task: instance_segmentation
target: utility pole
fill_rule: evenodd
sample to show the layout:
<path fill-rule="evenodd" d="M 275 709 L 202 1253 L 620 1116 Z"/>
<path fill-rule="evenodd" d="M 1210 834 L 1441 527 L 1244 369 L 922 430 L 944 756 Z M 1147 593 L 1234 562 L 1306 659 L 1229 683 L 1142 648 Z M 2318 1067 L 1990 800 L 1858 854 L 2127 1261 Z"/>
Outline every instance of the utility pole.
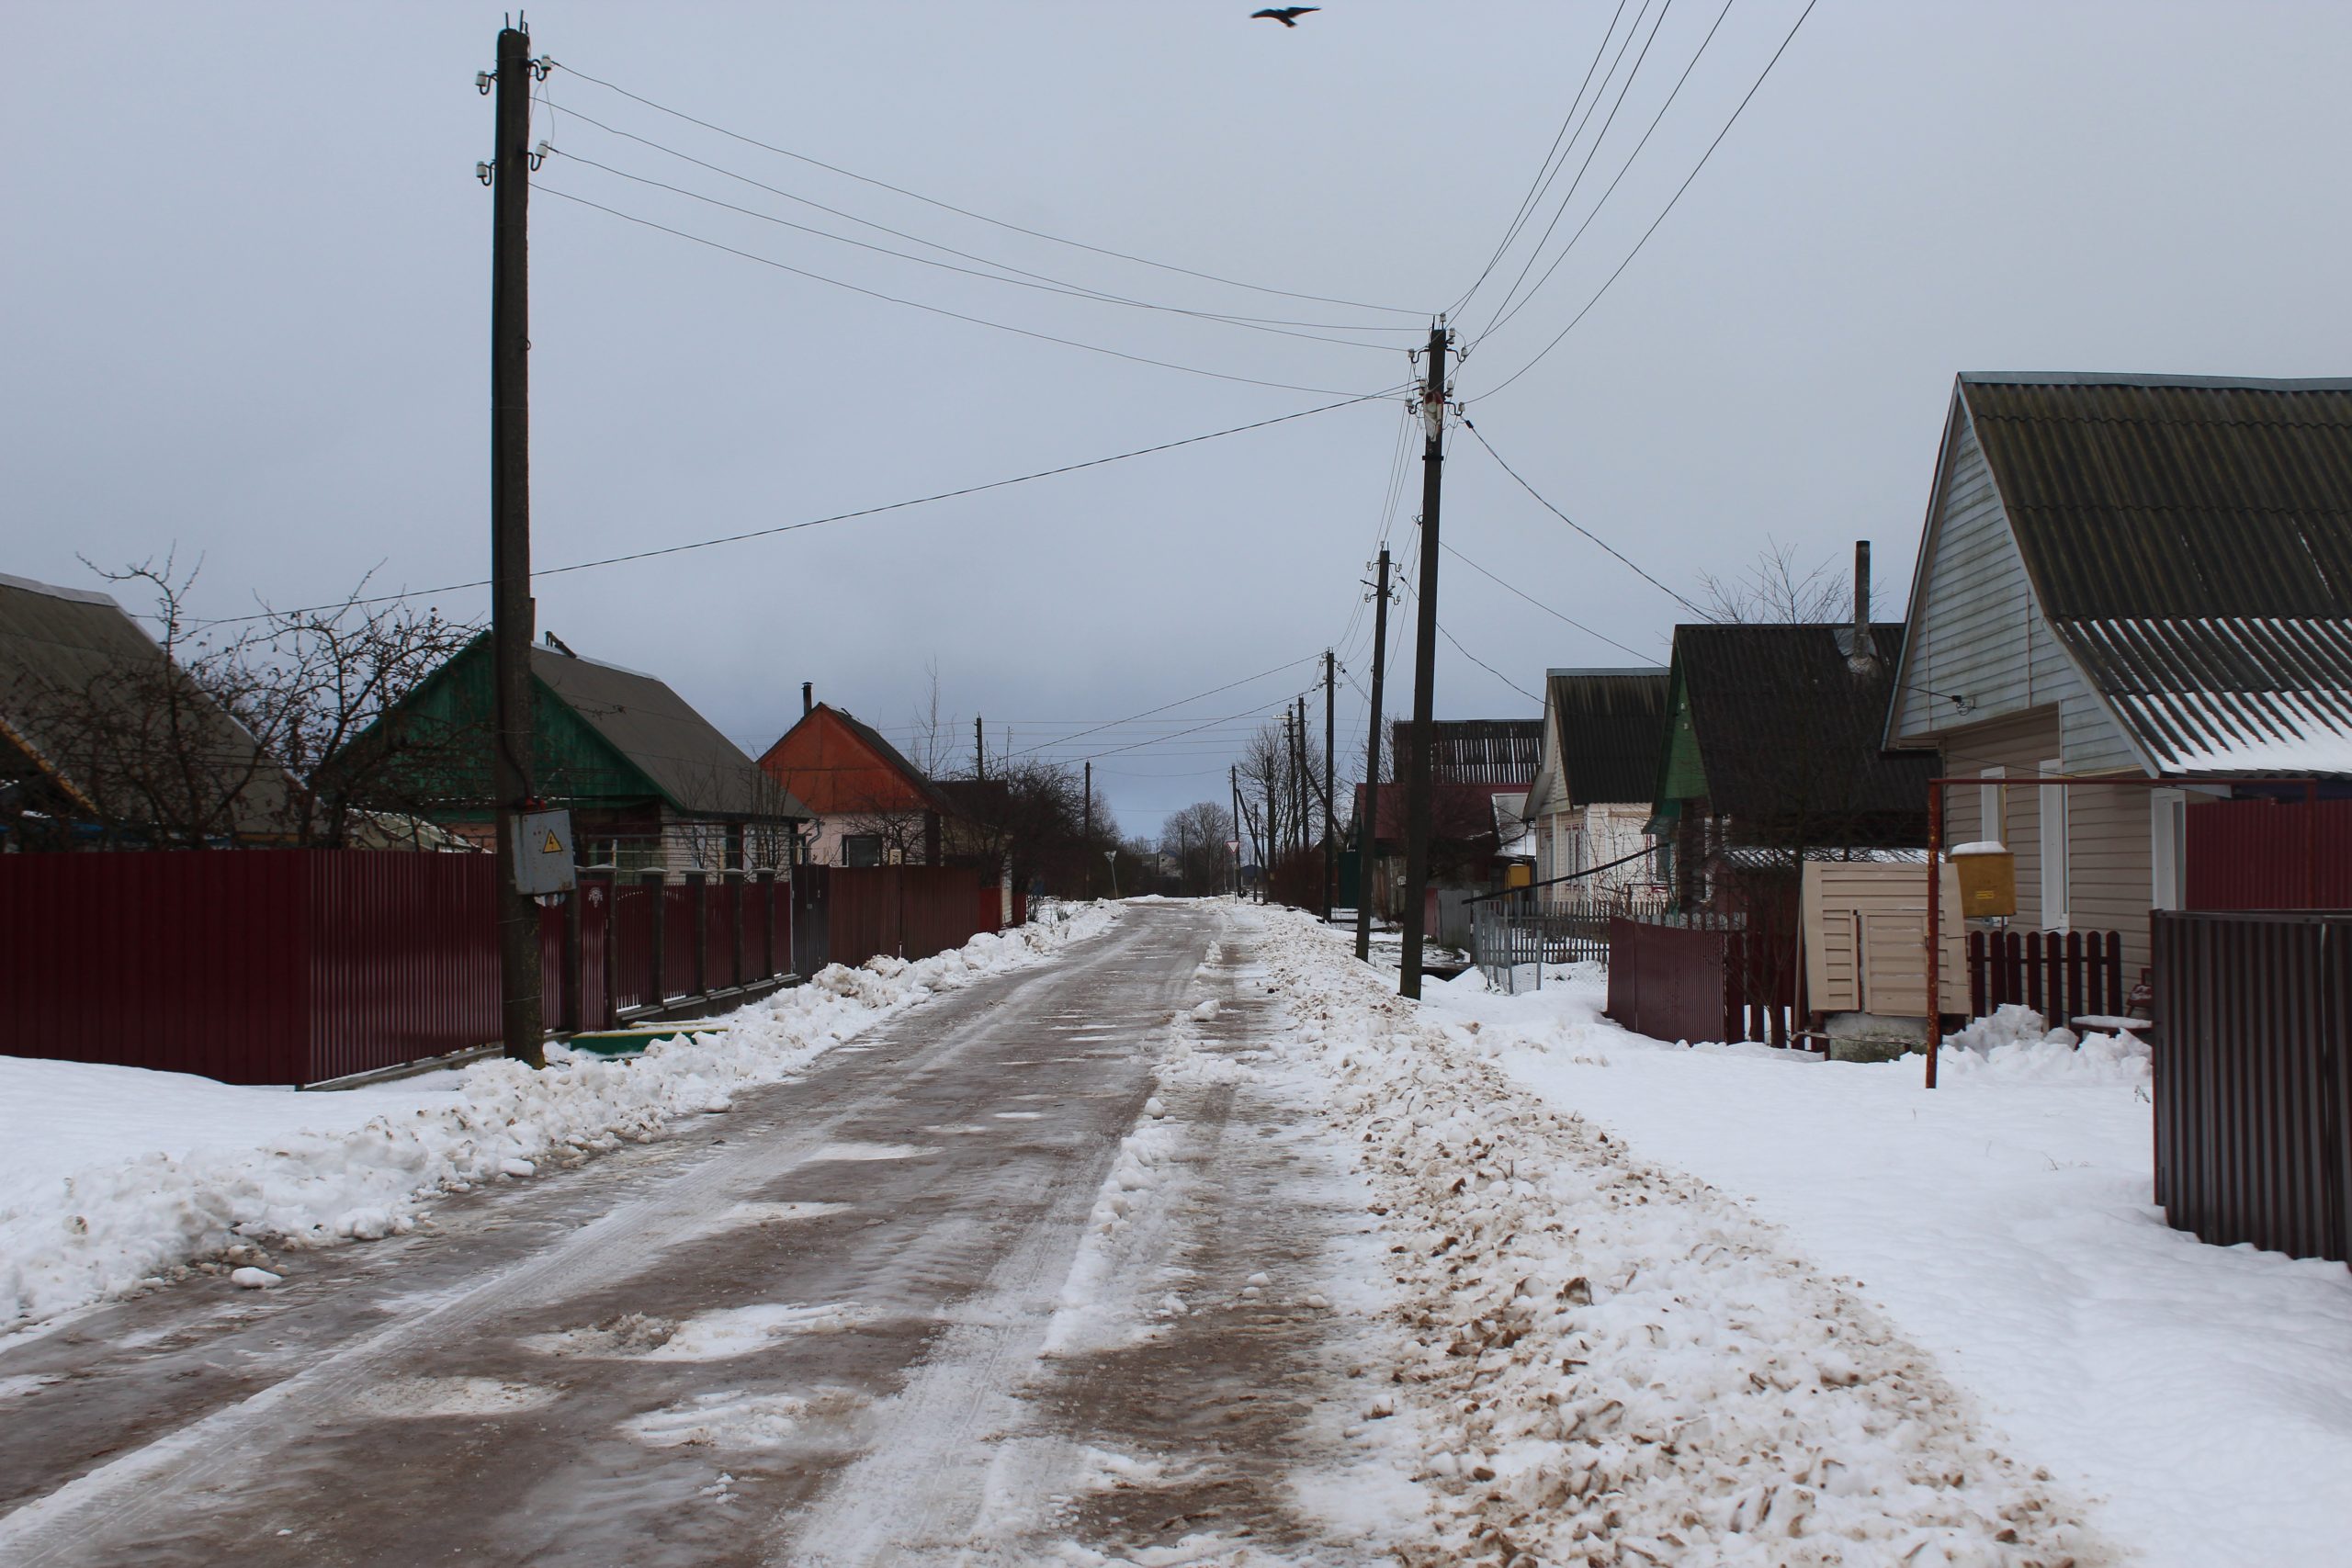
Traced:
<path fill-rule="evenodd" d="M 984 719 L 976 714 L 975 722 L 975 755 L 976 779 L 986 779 L 984 736 Z"/>
<path fill-rule="evenodd" d="M 1335 740 L 1335 656 L 1328 648 L 1325 658 L 1326 726 L 1323 791 L 1324 817 L 1323 919 L 1327 926 L 1331 921 L 1337 874 L 1336 818 L 1333 799 Z"/>
<path fill-rule="evenodd" d="M 1385 620 L 1389 596 L 1390 555 L 1385 546 L 1379 551 L 1375 593 L 1375 622 L 1369 697 L 1370 712 L 1365 776 L 1366 780 L 1364 814 L 1358 822 L 1359 886 L 1357 901 L 1355 954 L 1360 961 L 1369 960 L 1373 853 L 1377 825 L 1380 740 L 1385 640 Z"/>
<path fill-rule="evenodd" d="M 1447 389 L 1446 358 L 1451 335 L 1442 315 L 1430 332 L 1421 398 L 1425 434 L 1419 570 L 1416 588 L 1418 601 L 1415 681 L 1410 754 L 1407 773 L 1407 863 L 1399 995 L 1419 1000 L 1421 991 L 1431 818 L 1431 748 L 1443 429 Z"/>
<path fill-rule="evenodd" d="M 507 27 L 497 34 L 494 86 L 492 344 L 492 634 L 494 725 L 492 770 L 500 884 L 499 916 L 503 1054 L 536 1067 L 544 1066 L 539 910 L 520 885 L 518 818 L 532 806 L 534 715 L 529 661 L 536 617 L 531 590 L 528 446 L 528 310 L 527 218 L 530 93 L 537 72 L 526 31 Z"/>
<path fill-rule="evenodd" d="M 1238 776 L 1238 766 L 1229 766 L 1229 788 L 1231 793 L 1233 848 L 1233 891 L 1238 898 L 1242 893 L 1241 872 L 1241 846 L 1244 841 Z"/>
<path fill-rule="evenodd" d="M 1309 846 L 1311 829 L 1310 799 L 1311 779 L 1308 755 L 1306 749 L 1306 698 L 1302 693 L 1295 700 L 1296 712 L 1294 731 L 1294 795 L 1295 826 L 1297 848 L 1303 854 Z"/>
<path fill-rule="evenodd" d="M 1081 843 L 1083 872 L 1083 891 L 1085 896 L 1091 897 L 1091 881 L 1092 835 L 1091 762 L 1090 758 L 1084 764 L 1084 771 Z"/>

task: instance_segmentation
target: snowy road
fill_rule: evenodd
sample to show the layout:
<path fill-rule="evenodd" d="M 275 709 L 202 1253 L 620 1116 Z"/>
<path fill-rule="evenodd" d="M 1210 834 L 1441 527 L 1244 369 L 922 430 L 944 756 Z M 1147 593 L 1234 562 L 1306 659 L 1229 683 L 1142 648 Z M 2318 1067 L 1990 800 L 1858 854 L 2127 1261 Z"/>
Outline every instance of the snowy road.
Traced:
<path fill-rule="evenodd" d="M 207 1280 L 107 1306 L 0 1353 L 0 1560 L 28 1563 L 693 1563 L 1105 1561 L 1187 1542 L 1232 1546 L 1219 1561 L 1364 1562 L 1420 1525 L 1408 1422 L 1359 1419 L 1389 1356 L 1378 1302 L 1339 1283 L 1380 1276 L 1363 1193 L 1316 1136 L 1283 1071 L 1241 1065 L 1265 1032 L 1216 939 L 1230 917 L 1210 909 L 1148 906 L 1052 966 L 976 983 L 829 1055 L 803 1079 L 737 1096 L 733 1111 L 530 1185 L 452 1200 L 426 1233 L 336 1253 L 266 1295 Z"/>

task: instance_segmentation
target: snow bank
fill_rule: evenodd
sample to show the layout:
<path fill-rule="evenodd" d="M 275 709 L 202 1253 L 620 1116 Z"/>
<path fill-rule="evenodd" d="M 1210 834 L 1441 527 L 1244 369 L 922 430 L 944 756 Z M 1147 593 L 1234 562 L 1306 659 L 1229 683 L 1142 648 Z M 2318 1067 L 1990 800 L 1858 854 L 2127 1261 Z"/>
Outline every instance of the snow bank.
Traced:
<path fill-rule="evenodd" d="M 2352 1496 L 2352 1278 L 2342 1267 L 2206 1245 L 2166 1226 L 2154 1203 L 2148 1048 L 2136 1041 L 2051 1029 L 2023 1007 L 1975 1023 L 1945 1043 L 1938 1090 L 1924 1089 L 1919 1056 L 1883 1065 L 1824 1063 L 1756 1045 L 1676 1047 L 1629 1034 L 1600 1016 L 1606 976 L 1546 971 L 1544 990 L 1512 998 L 1433 987 L 1422 1011 L 1460 1045 L 1488 1054 L 1519 1081 L 1638 1151 L 1741 1196 L 1815 1262 L 1841 1276 L 1980 1404 L 2021 1461 L 2044 1466 L 2079 1495 L 2105 1501 L 2090 1522 L 2155 1568 L 2217 1568 L 2339 1561 L 2343 1500 Z"/>
<path fill-rule="evenodd" d="M 544 1072 L 503 1060 L 363 1089 L 321 1095 L 230 1086 L 182 1075 L 0 1056 L 0 1105 L 6 1105 L 9 1136 L 0 1143 L 0 1323 L 40 1318 L 138 1286 L 192 1261 L 220 1257 L 248 1264 L 258 1247 L 298 1249 L 407 1233 L 435 1196 L 529 1177 L 549 1161 L 568 1165 L 628 1140 L 649 1141 L 676 1116 L 727 1111 L 732 1092 L 785 1078 L 837 1043 L 940 991 L 1041 961 L 1116 919 L 1105 906 L 1042 905 L 1031 924 L 914 964 L 881 957 L 860 968 L 827 967 L 808 984 L 729 1015 L 722 1032 L 661 1042 L 632 1062 L 551 1049 Z"/>
<path fill-rule="evenodd" d="M 1633 1156 L 1622 1139 L 1511 1081 L 1480 1018 L 1439 1028 L 1445 1002 L 1510 1003 L 1466 981 L 1431 990 L 1441 1004 L 1417 1010 L 1312 921 L 1273 910 L 1259 915 L 1264 964 L 1295 1021 L 1280 1048 L 1328 1077 L 1333 1109 L 1374 1186 L 1415 1349 L 1394 1379 L 1435 1438 L 1424 1461 L 1446 1550 L 1464 1560 L 1731 1564 L 2028 1564 L 2104 1558 L 2068 1501 L 1983 1439 L 1970 1402 L 1845 1282 L 1827 1279 L 1724 1192 Z M 1573 1000 L 1547 991 L 1540 1008 L 1565 1017 Z"/>

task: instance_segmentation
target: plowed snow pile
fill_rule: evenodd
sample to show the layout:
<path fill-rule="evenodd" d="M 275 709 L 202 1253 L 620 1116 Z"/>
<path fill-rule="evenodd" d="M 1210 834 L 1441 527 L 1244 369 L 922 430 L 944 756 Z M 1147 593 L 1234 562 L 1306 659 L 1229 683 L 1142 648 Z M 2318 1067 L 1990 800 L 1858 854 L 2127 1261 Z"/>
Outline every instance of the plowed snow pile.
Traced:
<path fill-rule="evenodd" d="M 660 1043 L 631 1062 L 551 1050 L 544 1072 L 496 1059 L 459 1071 L 335 1094 L 300 1095 L 140 1069 L 0 1057 L 0 1325 L 46 1316 L 139 1285 L 173 1267 L 223 1255 L 241 1261 L 247 1245 L 299 1248 L 406 1233 L 433 1199 L 482 1183 L 529 1178 L 548 1159 L 567 1162 L 654 1136 L 673 1117 L 728 1110 L 730 1092 L 786 1078 L 839 1043 L 940 991 L 1045 960 L 1117 918 L 1107 906 L 1042 906 L 1032 924 L 915 963 L 881 956 L 858 968 L 830 965 L 808 984 L 728 1016 L 724 1031 Z"/>
<path fill-rule="evenodd" d="M 1970 1403 L 1839 1280 L 1822 1278 L 1771 1228 L 1702 1181 L 1646 1164 L 1601 1130 L 1516 1085 L 1479 1049 L 1427 1022 L 1329 932 L 1284 911 L 1245 914 L 1262 928 L 1259 953 L 1294 1024 L 1280 1045 L 1331 1079 L 1331 1104 L 1375 1184 L 1419 1357 L 1396 1370 L 1398 1388 L 1439 1441 L 1426 1464 L 1444 1502 L 1442 1561 L 1487 1560 L 1505 1564 L 1971 1565 L 2086 1564 L 2112 1560 L 2046 1478 L 2010 1462 L 1981 1438 Z"/>

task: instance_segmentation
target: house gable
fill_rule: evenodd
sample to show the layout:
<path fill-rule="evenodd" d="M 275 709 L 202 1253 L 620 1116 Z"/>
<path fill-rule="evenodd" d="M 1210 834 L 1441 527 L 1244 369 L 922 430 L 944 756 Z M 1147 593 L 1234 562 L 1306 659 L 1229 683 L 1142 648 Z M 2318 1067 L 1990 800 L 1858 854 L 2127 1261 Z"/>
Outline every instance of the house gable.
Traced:
<path fill-rule="evenodd" d="M 865 727 L 826 705 L 820 703 L 763 755 L 759 765 L 768 775 L 820 816 L 914 813 L 942 809 L 928 784 L 899 754 Z"/>
<path fill-rule="evenodd" d="M 1915 573 L 1906 618 L 1907 632 L 1883 739 L 1889 749 L 1934 747 L 1939 737 L 1962 728 L 2014 717 L 2054 705 L 2061 712 L 2062 750 L 2068 768 L 2085 772 L 2138 767 L 2139 761 L 2120 729 L 2051 630 L 1964 397 L 1955 389 Z"/>

